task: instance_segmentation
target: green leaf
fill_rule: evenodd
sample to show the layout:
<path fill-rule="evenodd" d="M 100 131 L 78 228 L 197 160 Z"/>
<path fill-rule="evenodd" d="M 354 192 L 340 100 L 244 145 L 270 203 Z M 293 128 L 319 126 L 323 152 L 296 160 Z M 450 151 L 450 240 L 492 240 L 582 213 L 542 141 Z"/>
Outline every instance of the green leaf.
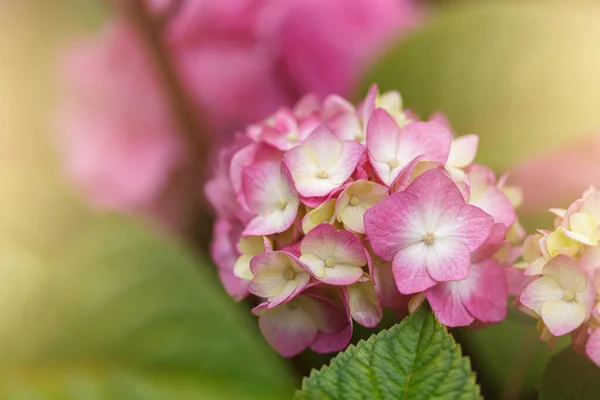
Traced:
<path fill-rule="evenodd" d="M 428 306 L 423 305 L 417 311 L 397 325 L 351 347 L 332 360 L 331 364 L 318 371 L 314 370 L 309 377 L 304 379 L 301 391 L 296 393 L 296 399 L 431 399 L 476 399 L 480 397 L 480 392 L 471 369 L 469 360 L 461 356 L 461 350 L 447 330 L 435 318 Z"/>
<path fill-rule="evenodd" d="M 565 400 L 569 399 L 586 400 L 598 400 L 600 391 L 600 368 L 582 355 L 576 352 L 572 348 L 568 348 L 553 358 L 548 365 L 544 374 L 540 390 L 540 400 Z"/>
<path fill-rule="evenodd" d="M 157 399 L 280 399 L 292 396 L 295 384 L 285 364 L 264 342 L 248 309 L 235 303 L 224 293 L 215 277 L 210 264 L 189 254 L 184 248 L 143 227 L 119 219 L 97 222 L 79 237 L 65 244 L 69 250 L 51 260 L 43 260 L 28 252 L 27 247 L 3 243 L 0 248 L 0 323 L 0 399 L 113 399 L 118 400 Z"/>

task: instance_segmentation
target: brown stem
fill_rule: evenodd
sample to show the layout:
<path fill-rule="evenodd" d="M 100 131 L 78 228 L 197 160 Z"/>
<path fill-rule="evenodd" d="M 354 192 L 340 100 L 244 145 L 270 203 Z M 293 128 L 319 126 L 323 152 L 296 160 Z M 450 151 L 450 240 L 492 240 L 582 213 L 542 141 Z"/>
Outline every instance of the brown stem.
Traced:
<path fill-rule="evenodd" d="M 156 29 L 157 25 L 148 12 L 143 0 L 112 0 L 112 4 L 137 30 L 140 36 L 147 47 L 150 55 L 153 59 L 155 66 L 164 86 L 165 92 L 172 107 L 172 111 L 178 121 L 180 134 L 190 150 L 192 161 L 202 162 L 205 160 L 207 150 L 206 141 L 196 115 L 198 111 L 194 110 L 174 70 L 159 31 Z"/>

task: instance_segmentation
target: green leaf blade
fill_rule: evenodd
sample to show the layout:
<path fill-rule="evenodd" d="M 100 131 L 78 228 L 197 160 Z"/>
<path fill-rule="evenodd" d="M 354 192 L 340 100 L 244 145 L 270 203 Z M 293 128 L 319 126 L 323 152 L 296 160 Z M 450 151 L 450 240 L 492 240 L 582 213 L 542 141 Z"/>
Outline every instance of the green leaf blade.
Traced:
<path fill-rule="evenodd" d="M 304 379 L 302 390 L 296 393 L 296 399 L 379 399 L 383 400 L 400 399 L 476 399 L 480 397 L 479 388 L 476 384 L 468 359 L 462 357 L 460 348 L 426 306 L 421 306 L 417 311 L 397 325 L 349 348 L 332 360 L 331 364 L 318 371 L 313 371 L 309 377 Z"/>

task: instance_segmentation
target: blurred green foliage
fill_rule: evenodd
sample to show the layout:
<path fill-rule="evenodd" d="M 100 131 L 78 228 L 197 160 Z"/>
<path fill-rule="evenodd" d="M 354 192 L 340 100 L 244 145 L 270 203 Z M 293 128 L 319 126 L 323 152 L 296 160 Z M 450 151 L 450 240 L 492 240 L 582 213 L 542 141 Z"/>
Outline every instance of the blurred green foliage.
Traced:
<path fill-rule="evenodd" d="M 0 251 L 0 268 L 3 302 L 0 314 L 0 346 L 3 350 L 0 366 L 0 397 L 4 399 L 188 399 L 278 399 L 291 397 L 295 384 L 286 365 L 264 342 L 248 309 L 232 302 L 220 287 L 209 264 L 192 256 L 181 247 L 143 227 L 120 219 L 107 218 L 91 223 L 83 233 L 64 245 L 67 250 L 48 261 L 17 247 Z"/>
<path fill-rule="evenodd" d="M 592 362 L 582 355 L 570 348 L 565 350 L 553 358 L 544 374 L 541 387 L 539 400 L 561 400 L 566 399 L 589 400 L 594 400 L 598 399 L 600 391 L 600 369 Z"/>

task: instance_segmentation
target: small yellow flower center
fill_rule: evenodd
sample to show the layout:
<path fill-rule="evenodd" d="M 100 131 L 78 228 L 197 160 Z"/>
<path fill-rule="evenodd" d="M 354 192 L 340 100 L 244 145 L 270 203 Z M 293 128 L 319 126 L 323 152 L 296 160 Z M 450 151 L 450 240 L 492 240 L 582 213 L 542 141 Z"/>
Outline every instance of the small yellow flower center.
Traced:
<path fill-rule="evenodd" d="M 358 131 L 354 136 L 354 140 L 360 142 L 364 139 L 364 135 L 363 135 L 362 131 Z"/>
<path fill-rule="evenodd" d="M 277 204 L 277 205 L 280 210 L 284 210 L 287 206 L 287 201 L 283 200 L 279 200 Z"/>
<path fill-rule="evenodd" d="M 322 169 L 323 170 L 318 171 L 317 176 L 317 178 L 322 179 L 327 179 L 328 177 L 328 173 L 327 171 Z"/>
<path fill-rule="evenodd" d="M 393 169 L 399 166 L 399 161 L 396 159 L 389 159 L 387 163 L 391 169 Z"/>
<path fill-rule="evenodd" d="M 575 298 L 575 294 L 574 292 L 570 290 L 565 290 L 563 294 L 563 300 L 568 301 L 573 301 Z"/>
<path fill-rule="evenodd" d="M 288 281 L 291 280 L 295 279 L 296 274 L 294 270 L 292 269 L 287 269 L 283 274 L 283 278 Z"/>
<path fill-rule="evenodd" d="M 325 266 L 329 268 L 335 266 L 336 262 L 336 260 L 332 257 L 328 257 L 325 261 Z"/>
<path fill-rule="evenodd" d="M 427 233 L 423 238 L 424 243 L 429 246 L 433 244 L 435 240 L 435 235 L 432 233 Z"/>
<path fill-rule="evenodd" d="M 358 205 L 360 201 L 358 197 L 356 196 L 352 196 L 350 199 L 349 204 L 352 206 L 356 206 Z"/>

